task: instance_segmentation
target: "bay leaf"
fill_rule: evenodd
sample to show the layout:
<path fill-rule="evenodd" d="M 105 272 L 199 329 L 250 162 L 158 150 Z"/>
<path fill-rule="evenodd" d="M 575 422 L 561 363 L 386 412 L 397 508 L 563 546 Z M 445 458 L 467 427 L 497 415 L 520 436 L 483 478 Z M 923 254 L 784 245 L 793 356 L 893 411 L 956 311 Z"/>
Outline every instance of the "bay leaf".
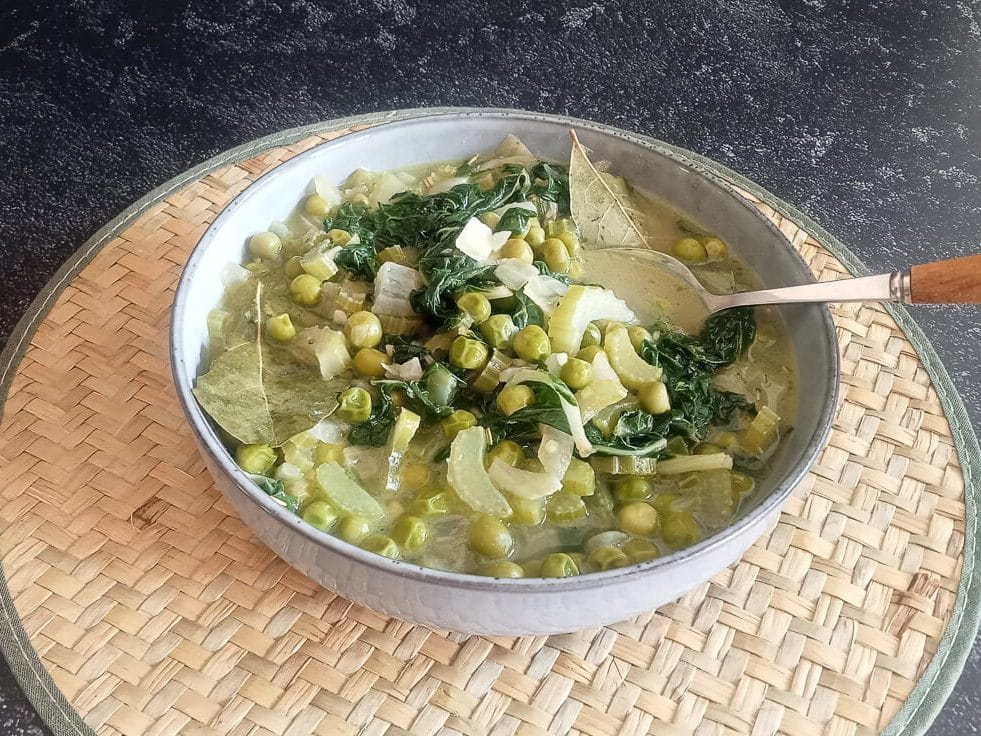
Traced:
<path fill-rule="evenodd" d="M 324 382 L 316 372 L 291 360 L 282 351 L 261 347 L 254 342 L 246 342 L 220 354 L 211 364 L 209 371 L 198 378 L 193 393 L 205 412 L 227 433 L 242 443 L 257 443 L 278 447 L 295 434 L 308 429 L 337 408 L 339 394 L 350 382 L 345 377 Z"/>
<path fill-rule="evenodd" d="M 588 151 L 580 142 L 574 130 L 569 132 L 573 142 L 569 168 L 570 202 L 571 213 L 580 231 L 586 249 L 626 247 L 650 247 L 644 232 L 638 223 L 643 222 L 643 216 L 627 181 L 606 171 L 605 165 L 593 163 L 589 158 Z"/>

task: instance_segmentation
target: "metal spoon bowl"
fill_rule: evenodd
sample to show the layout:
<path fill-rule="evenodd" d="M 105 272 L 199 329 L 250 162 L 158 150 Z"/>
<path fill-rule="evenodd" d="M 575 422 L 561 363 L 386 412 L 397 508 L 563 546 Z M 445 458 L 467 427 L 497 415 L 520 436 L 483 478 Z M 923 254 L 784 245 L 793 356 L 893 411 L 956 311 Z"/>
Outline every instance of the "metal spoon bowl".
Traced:
<path fill-rule="evenodd" d="M 683 282 L 704 305 L 709 314 L 733 307 L 799 303 L 852 302 L 951 303 L 981 303 L 981 254 L 915 266 L 908 270 L 863 277 L 728 294 L 716 294 L 705 289 L 686 265 L 670 255 L 654 250 L 634 248 L 611 248 L 588 251 L 585 255 L 587 271 L 602 268 L 630 274 L 633 280 L 640 276 L 642 281 L 650 283 L 667 274 Z"/>

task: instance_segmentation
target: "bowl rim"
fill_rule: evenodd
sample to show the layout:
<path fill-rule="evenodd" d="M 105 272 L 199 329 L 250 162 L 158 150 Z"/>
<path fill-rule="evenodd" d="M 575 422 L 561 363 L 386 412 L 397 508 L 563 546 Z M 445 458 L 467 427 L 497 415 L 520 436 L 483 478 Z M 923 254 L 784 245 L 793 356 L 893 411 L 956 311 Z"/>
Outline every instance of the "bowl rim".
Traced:
<path fill-rule="evenodd" d="M 826 394 L 816 427 L 797 462 L 776 484 L 768 496 L 733 523 L 688 548 L 626 567 L 565 578 L 499 578 L 428 568 L 415 563 L 377 555 L 308 524 L 264 493 L 235 462 L 191 392 L 191 383 L 178 367 L 185 363 L 181 344 L 188 291 L 201 258 L 228 218 L 259 188 L 294 168 L 298 168 L 317 151 L 349 144 L 382 128 L 409 128 L 437 120 L 506 119 L 570 126 L 621 139 L 668 158 L 713 184 L 721 196 L 728 197 L 756 217 L 788 249 L 810 281 L 814 281 L 808 265 L 775 224 L 739 195 L 732 183 L 701 163 L 697 154 L 648 136 L 629 132 L 615 127 L 570 116 L 497 108 L 479 108 L 429 112 L 424 109 L 404 111 L 409 117 L 384 120 L 317 145 L 296 155 L 255 180 L 222 209 L 194 246 L 182 270 L 175 293 L 169 331 L 169 360 L 178 400 L 202 451 L 231 479 L 236 490 L 279 523 L 316 544 L 376 570 L 414 580 L 470 590 L 529 593 L 586 590 L 636 578 L 690 559 L 706 556 L 779 509 L 813 465 L 829 438 L 840 391 L 840 358 L 835 328 L 828 305 L 812 305 L 820 311 L 824 328 L 822 336 L 830 349 L 832 391 Z"/>

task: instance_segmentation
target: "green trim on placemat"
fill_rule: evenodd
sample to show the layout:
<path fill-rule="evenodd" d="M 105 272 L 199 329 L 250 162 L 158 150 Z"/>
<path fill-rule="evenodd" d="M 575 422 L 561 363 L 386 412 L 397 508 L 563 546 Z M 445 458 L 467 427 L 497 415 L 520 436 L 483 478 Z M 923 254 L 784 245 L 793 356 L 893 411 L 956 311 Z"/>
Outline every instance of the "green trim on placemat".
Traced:
<path fill-rule="evenodd" d="M 905 308 L 887 304 L 888 311 L 912 343 L 931 378 L 951 428 L 965 480 L 965 519 L 964 560 L 955 606 L 937 650 L 895 718 L 882 730 L 882 736 L 923 736 L 955 686 L 973 644 L 981 619 L 981 579 L 975 574 L 978 515 L 977 503 L 978 481 L 981 476 L 981 449 L 965 408 L 933 346 Z M 358 115 L 286 130 L 231 149 L 179 175 L 139 199 L 90 238 L 57 272 L 26 310 L 0 356 L 0 417 L 16 367 L 25 353 L 30 337 L 68 284 L 102 248 L 153 205 L 180 188 L 223 166 L 251 157 L 264 150 L 296 142 L 310 135 L 360 125 L 377 124 L 419 116 L 482 111 L 476 108 L 419 108 Z M 4 574 L 0 574 L 0 647 L 21 689 L 46 724 L 55 734 L 95 735 L 59 690 L 34 649 L 16 611 Z M 754 195 L 800 226 L 857 276 L 868 275 L 867 269 L 841 242 L 800 211 L 772 195 L 753 182 L 714 161 L 650 137 L 633 135 L 690 161 Z M 568 117 L 570 124 L 596 127 L 594 123 Z"/>

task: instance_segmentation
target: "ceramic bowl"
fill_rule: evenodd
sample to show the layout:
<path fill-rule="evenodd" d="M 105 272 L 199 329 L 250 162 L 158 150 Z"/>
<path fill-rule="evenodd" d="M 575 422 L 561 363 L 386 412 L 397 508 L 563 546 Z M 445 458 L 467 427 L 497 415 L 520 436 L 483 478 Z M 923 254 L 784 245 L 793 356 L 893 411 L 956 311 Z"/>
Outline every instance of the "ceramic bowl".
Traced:
<path fill-rule="evenodd" d="M 812 464 L 829 434 L 838 385 L 838 351 L 829 310 L 815 305 L 786 307 L 783 313 L 793 339 L 802 391 L 794 429 L 780 444 L 759 502 L 726 528 L 685 550 L 630 567 L 565 579 L 494 579 L 435 570 L 371 554 L 310 526 L 259 491 L 240 470 L 190 392 L 196 377 L 205 370 L 206 314 L 219 303 L 223 290 L 221 274 L 225 264 L 243 262 L 247 237 L 288 214 L 317 173 L 340 184 L 357 167 L 380 170 L 437 160 L 464 158 L 476 152 L 490 152 L 507 133 L 516 134 L 540 157 L 568 161 L 571 127 L 598 159 L 610 161 L 615 172 L 665 200 L 723 239 L 768 287 L 812 282 L 810 270 L 780 232 L 722 180 L 684 154 L 650 139 L 608 127 L 563 117 L 495 110 L 430 114 L 384 124 L 347 135 L 304 152 L 262 177 L 231 202 L 205 233 L 189 259 L 178 286 L 172 318 L 171 355 L 176 388 L 190 425 L 217 485 L 242 519 L 268 547 L 312 579 L 353 601 L 392 616 L 440 628 L 472 633 L 519 635 L 566 632 L 627 619 L 684 595 L 735 561 L 775 521 L 785 500 Z"/>

